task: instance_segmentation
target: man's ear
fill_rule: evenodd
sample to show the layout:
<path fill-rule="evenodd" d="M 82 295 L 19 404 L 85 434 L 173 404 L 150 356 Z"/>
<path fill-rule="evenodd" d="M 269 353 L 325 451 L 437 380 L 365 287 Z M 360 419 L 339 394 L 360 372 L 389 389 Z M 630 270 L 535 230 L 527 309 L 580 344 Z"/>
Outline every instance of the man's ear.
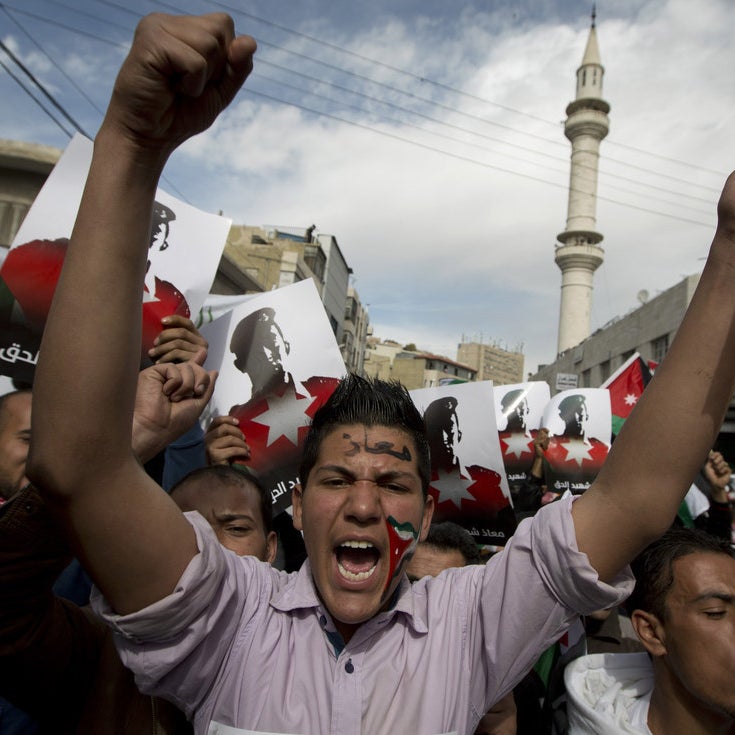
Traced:
<path fill-rule="evenodd" d="M 302 519 L 302 500 L 303 490 L 301 484 L 298 484 L 294 486 L 292 493 L 293 521 L 293 525 L 296 530 L 301 531 L 303 530 Z"/>
<path fill-rule="evenodd" d="M 427 537 L 433 514 L 434 508 L 434 499 L 431 494 L 427 494 L 425 501 L 423 512 L 422 521 L 419 537 L 419 541 L 424 541 Z"/>
<path fill-rule="evenodd" d="M 653 656 L 664 656 L 667 652 L 665 641 L 665 632 L 662 624 L 657 616 L 649 612 L 637 609 L 631 613 L 631 623 L 639 639 L 648 652 Z"/>
<path fill-rule="evenodd" d="M 272 565 L 275 560 L 278 546 L 277 535 L 274 531 L 268 533 L 266 540 L 266 557 L 265 561 Z"/>

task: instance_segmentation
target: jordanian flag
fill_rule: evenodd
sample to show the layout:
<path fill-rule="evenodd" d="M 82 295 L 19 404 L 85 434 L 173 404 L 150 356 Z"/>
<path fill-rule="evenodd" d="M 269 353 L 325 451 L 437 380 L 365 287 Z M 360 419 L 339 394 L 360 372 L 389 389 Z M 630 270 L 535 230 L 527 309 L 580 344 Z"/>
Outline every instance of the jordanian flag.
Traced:
<path fill-rule="evenodd" d="M 611 377 L 600 386 L 608 389 L 610 393 L 612 420 L 612 429 L 613 435 L 617 435 L 651 378 L 651 372 L 645 362 L 636 351 Z"/>

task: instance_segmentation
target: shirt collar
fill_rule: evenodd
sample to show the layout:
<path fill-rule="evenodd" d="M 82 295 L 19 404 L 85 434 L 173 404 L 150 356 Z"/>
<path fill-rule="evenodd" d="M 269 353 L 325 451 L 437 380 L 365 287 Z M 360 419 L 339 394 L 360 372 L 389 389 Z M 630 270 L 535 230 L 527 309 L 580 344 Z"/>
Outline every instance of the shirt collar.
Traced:
<path fill-rule="evenodd" d="M 427 603 L 425 594 L 417 594 L 405 574 L 404 574 L 394 594 L 394 601 L 389 609 L 377 615 L 364 625 L 374 624 L 383 625 L 399 613 L 403 615 L 409 624 L 417 634 L 424 634 L 428 632 L 427 618 Z M 270 601 L 272 607 L 282 612 L 291 612 L 299 609 L 320 608 L 322 604 L 314 584 L 308 558 L 294 577 L 294 582 L 275 592 Z"/>

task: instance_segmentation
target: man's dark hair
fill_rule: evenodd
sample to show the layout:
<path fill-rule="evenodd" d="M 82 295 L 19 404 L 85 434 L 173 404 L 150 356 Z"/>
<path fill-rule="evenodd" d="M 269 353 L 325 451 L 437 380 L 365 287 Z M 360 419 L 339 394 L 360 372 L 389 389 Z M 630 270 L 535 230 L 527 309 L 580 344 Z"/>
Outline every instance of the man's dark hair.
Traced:
<path fill-rule="evenodd" d="M 427 537 L 423 543 L 440 550 L 455 550 L 460 552 L 468 565 L 481 563 L 480 551 L 471 534 L 464 528 L 450 521 L 431 524 Z"/>
<path fill-rule="evenodd" d="M 663 622 L 666 617 L 666 598 L 674 580 L 673 564 L 678 559 L 694 553 L 708 553 L 725 554 L 733 558 L 733 552 L 729 543 L 700 530 L 683 528 L 672 528 L 641 552 L 631 564 L 636 580 L 634 591 L 626 602 L 626 607 L 630 613 L 637 608 L 654 614 Z"/>
<path fill-rule="evenodd" d="M 254 340 L 258 331 L 270 325 L 274 325 L 283 338 L 283 333 L 275 319 L 275 310 L 270 307 L 264 307 L 247 315 L 237 324 L 230 341 L 230 351 L 236 355 L 235 365 L 239 370 L 244 371 L 248 355 L 252 349 Z"/>
<path fill-rule="evenodd" d="M 254 487 L 258 494 L 260 511 L 264 529 L 266 535 L 273 530 L 273 520 L 272 499 L 269 493 L 258 479 L 249 471 L 236 465 L 212 465 L 193 470 L 177 482 L 170 490 L 170 495 L 173 497 L 177 491 L 182 490 L 192 481 L 201 479 L 219 483 L 223 485 L 232 485 L 238 487 Z"/>
<path fill-rule="evenodd" d="M 398 382 L 364 378 L 351 374 L 341 380 L 332 395 L 316 413 L 305 441 L 300 468 L 300 481 L 305 489 L 309 475 L 317 460 L 321 444 L 328 434 L 340 425 L 359 424 L 369 427 L 384 426 L 405 431 L 412 439 L 416 449 L 418 470 L 424 495 L 428 492 L 431 468 L 428 445 L 422 417 L 405 387 Z"/>

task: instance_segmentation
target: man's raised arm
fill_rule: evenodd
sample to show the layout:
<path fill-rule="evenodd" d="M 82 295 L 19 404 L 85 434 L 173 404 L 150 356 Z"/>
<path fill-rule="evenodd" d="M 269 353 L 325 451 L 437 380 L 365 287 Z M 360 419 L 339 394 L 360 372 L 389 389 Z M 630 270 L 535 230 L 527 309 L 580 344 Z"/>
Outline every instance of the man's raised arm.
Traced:
<path fill-rule="evenodd" d="M 617 438 L 605 463 L 594 484 L 572 508 L 578 545 L 587 555 L 603 580 L 609 580 L 644 547 L 669 527 L 684 496 L 716 437 L 733 390 L 735 375 L 735 174 L 731 174 L 725 186 L 718 207 L 718 225 L 706 264 L 696 291 L 670 350 Z"/>
<path fill-rule="evenodd" d="M 146 264 L 152 206 L 158 179 L 169 154 L 185 139 L 207 128 L 236 93 L 250 71 L 255 44 L 250 37 L 235 38 L 232 20 L 221 13 L 194 18 L 152 15 L 139 24 L 130 53 L 120 70 L 106 115 L 96 139 L 90 172 L 44 335 L 34 388 L 32 445 L 27 471 L 69 530 L 74 546 L 98 585 L 119 613 L 134 611 L 170 593 L 196 550 L 194 532 L 171 500 L 146 475 L 132 453 L 130 440 L 141 340 L 141 297 Z"/>

